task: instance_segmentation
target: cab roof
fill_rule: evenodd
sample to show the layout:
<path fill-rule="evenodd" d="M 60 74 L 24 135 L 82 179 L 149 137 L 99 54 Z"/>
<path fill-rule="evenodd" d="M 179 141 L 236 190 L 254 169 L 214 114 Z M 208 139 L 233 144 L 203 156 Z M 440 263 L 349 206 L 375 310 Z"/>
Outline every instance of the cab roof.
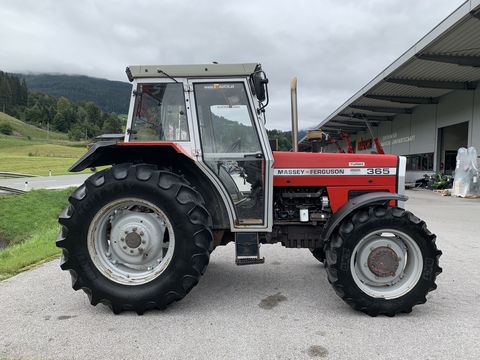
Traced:
<path fill-rule="evenodd" d="M 223 77 L 248 76 L 255 72 L 259 64 L 255 63 L 245 63 L 241 64 L 205 64 L 183 65 L 134 65 L 127 67 L 126 71 L 129 81 L 132 81 L 137 78 L 157 78 L 180 77 L 194 78 L 203 77 Z"/>

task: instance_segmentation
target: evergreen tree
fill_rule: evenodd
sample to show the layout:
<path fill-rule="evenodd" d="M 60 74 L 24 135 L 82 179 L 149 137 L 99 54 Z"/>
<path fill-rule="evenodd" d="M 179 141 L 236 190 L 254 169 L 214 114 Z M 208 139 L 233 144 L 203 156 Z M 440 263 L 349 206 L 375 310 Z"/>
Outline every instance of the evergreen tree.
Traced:
<path fill-rule="evenodd" d="M 105 133 L 123 133 L 122 125 L 121 121 L 117 115 L 113 113 L 112 113 L 108 115 L 107 116 L 103 123 L 102 132 Z"/>

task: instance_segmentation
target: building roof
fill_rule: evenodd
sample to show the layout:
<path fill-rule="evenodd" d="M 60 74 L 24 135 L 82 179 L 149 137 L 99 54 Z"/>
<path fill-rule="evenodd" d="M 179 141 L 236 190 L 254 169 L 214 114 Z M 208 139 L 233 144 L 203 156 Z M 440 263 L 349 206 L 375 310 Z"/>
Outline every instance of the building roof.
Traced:
<path fill-rule="evenodd" d="M 480 0 L 469 0 L 463 4 L 360 90 L 339 107 L 316 127 L 334 136 L 340 131 L 355 133 L 366 129 L 365 118 L 371 125 L 376 126 L 383 121 L 391 121 L 395 115 L 400 114 L 411 113 L 415 107 L 421 104 L 437 104 L 439 97 L 456 90 L 475 90 L 480 80 Z M 300 142 L 307 140 L 303 138 Z"/>
<path fill-rule="evenodd" d="M 249 76 L 254 72 L 258 65 L 257 63 L 246 63 L 242 64 L 205 64 L 183 65 L 134 65 L 127 67 L 127 76 L 131 82 L 135 78 L 151 78 L 186 77 L 190 78 L 195 77 L 208 77 Z"/>

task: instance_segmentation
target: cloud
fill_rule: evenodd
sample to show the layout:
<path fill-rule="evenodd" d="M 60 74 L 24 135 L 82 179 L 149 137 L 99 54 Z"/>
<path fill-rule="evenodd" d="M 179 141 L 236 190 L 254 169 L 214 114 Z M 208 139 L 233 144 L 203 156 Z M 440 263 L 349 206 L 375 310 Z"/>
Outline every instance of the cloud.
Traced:
<path fill-rule="evenodd" d="M 409 0 L 315 1 L 256 1 L 252 0 L 231 2 L 223 0 L 195 1 L 141 1 L 105 0 L 100 1 L 4 0 L 0 9 L 0 69 L 11 72 L 50 72 L 86 75 L 125 81 L 124 68 L 130 64 L 158 64 L 228 62 L 261 62 L 270 79 L 271 104 L 267 110 L 269 128 L 290 129 L 289 80 L 293 75 L 299 78 L 299 115 L 301 128 L 314 126 L 370 80 L 461 4 L 461 0 L 435 0 L 423 1 Z"/>

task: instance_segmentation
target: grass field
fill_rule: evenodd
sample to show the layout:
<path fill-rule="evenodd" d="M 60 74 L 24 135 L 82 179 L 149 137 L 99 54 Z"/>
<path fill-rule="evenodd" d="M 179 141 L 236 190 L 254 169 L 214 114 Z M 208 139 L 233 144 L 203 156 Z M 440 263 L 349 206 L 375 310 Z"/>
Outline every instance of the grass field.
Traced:
<path fill-rule="evenodd" d="M 37 175 L 49 175 L 49 170 L 51 170 L 53 175 L 63 175 L 68 173 L 67 170 L 78 158 L 86 152 L 86 143 L 68 141 L 68 137 L 65 133 L 49 132 L 47 137 L 47 131 L 23 122 L 4 113 L 0 112 L 0 123 L 4 122 L 9 124 L 14 128 L 13 135 L 7 136 L 0 133 L 0 172 L 13 172 Z"/>
<path fill-rule="evenodd" d="M 78 143 L 48 143 L 36 140 L 30 140 L 8 136 L 4 136 L 0 135 L 0 172 L 13 172 L 47 176 L 52 169 L 52 175 L 63 175 L 68 173 L 67 170 L 78 158 L 86 152 L 86 148 L 84 144 Z"/>
<path fill-rule="evenodd" d="M 66 205 L 68 196 L 73 189 L 63 190 L 35 190 L 23 195 L 0 197 L 0 241 L 9 247 L 0 250 L 0 280 L 14 275 L 26 268 L 52 258 L 60 254 L 60 249 L 56 248 L 55 241 L 59 228 L 57 221 L 58 215 Z"/>
<path fill-rule="evenodd" d="M 22 137 L 39 140 L 63 140 L 67 142 L 68 138 L 67 134 L 50 131 L 47 134 L 47 131 L 26 123 L 2 112 L 0 112 L 0 123 L 5 123 L 9 124 L 13 127 L 14 131 L 13 135 L 18 137 Z"/>
<path fill-rule="evenodd" d="M 0 280 L 13 275 L 28 267 L 42 262 L 58 255 L 60 251 L 55 246 L 55 241 L 59 228 L 57 221 L 58 215 L 67 202 L 68 195 L 72 190 L 39 190 L 16 196 L 0 196 Z M 0 123 L 5 122 L 10 124 L 14 130 L 11 136 L 0 134 L 0 172 L 13 172 L 37 175 L 49 175 L 49 170 L 55 175 L 68 174 L 67 169 L 86 152 L 86 144 L 68 141 L 67 135 L 53 132 L 49 132 L 47 142 L 47 132 L 0 112 Z"/>

